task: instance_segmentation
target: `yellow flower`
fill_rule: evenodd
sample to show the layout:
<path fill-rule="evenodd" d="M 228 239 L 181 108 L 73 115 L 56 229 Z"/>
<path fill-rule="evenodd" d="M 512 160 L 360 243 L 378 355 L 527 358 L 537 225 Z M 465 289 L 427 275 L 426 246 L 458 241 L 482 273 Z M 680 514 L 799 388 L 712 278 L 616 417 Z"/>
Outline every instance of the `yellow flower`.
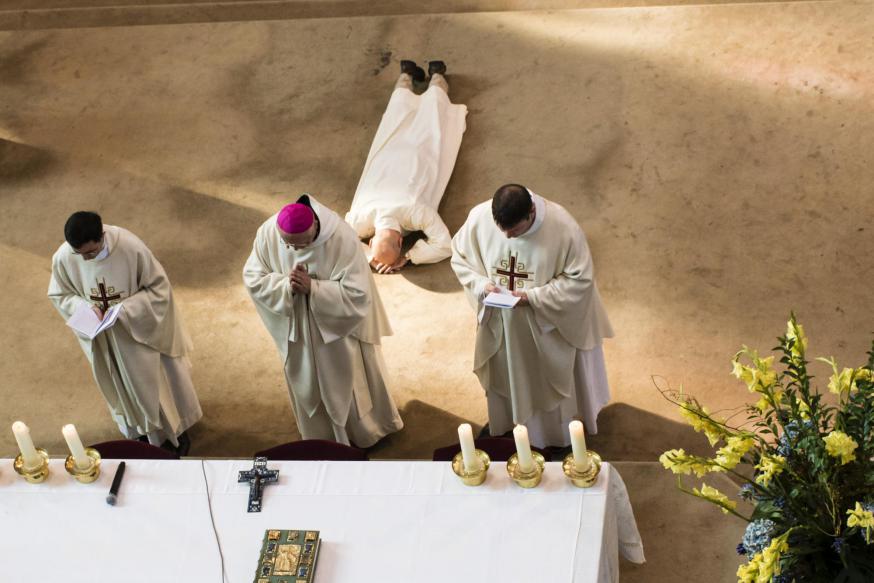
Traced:
<path fill-rule="evenodd" d="M 692 490 L 694 495 L 709 501 L 720 506 L 723 513 L 728 515 L 729 509 L 733 510 L 737 507 L 737 503 L 728 499 L 728 497 L 715 488 L 714 488 L 702 482 L 701 489 L 695 488 Z"/>
<path fill-rule="evenodd" d="M 773 539 L 768 547 L 762 551 L 762 563 L 760 568 L 759 581 L 770 583 L 774 575 L 780 574 L 780 566 L 779 561 L 782 555 L 787 552 L 789 548 L 787 540 L 789 532 Z"/>
<path fill-rule="evenodd" d="M 865 533 L 866 543 L 870 544 L 871 540 L 871 532 L 874 527 L 874 513 L 868 510 L 865 510 L 859 502 L 856 502 L 854 510 L 848 510 L 847 513 L 849 517 L 847 520 L 847 526 L 851 528 L 853 527 L 857 527 L 861 529 L 865 529 Z"/>
<path fill-rule="evenodd" d="M 794 341 L 794 343 L 790 351 L 791 355 L 797 359 L 803 358 L 807 348 L 808 342 L 807 338 L 801 325 L 796 322 L 795 323 L 794 318 L 787 323 L 787 331 L 786 336 L 787 340 Z"/>
<path fill-rule="evenodd" d="M 718 450 L 715 459 L 717 463 L 727 469 L 734 469 L 740 462 L 743 457 L 753 446 L 755 442 L 753 438 L 745 435 L 727 437 L 726 445 Z"/>
<path fill-rule="evenodd" d="M 776 383 L 778 376 L 773 367 L 774 356 L 769 356 L 769 357 L 755 361 L 756 369 L 754 376 L 755 379 L 762 388 L 767 388 L 772 386 Z"/>
<path fill-rule="evenodd" d="M 764 413 L 770 404 L 770 401 L 764 395 L 756 402 L 755 406 L 760 412 Z"/>
<path fill-rule="evenodd" d="M 773 368 L 774 357 L 770 356 L 765 358 L 760 358 L 755 350 L 744 346 L 735 356 L 732 362 L 733 366 L 732 374 L 737 378 L 746 384 L 750 392 L 763 392 L 776 384 L 778 377 L 777 373 Z M 740 356 L 747 356 L 752 362 L 752 366 L 745 366 L 739 363 Z"/>
<path fill-rule="evenodd" d="M 726 433 L 723 427 L 717 422 L 712 419 L 708 410 L 706 407 L 700 407 L 693 401 L 687 401 L 679 405 L 681 417 L 684 417 L 696 432 L 704 432 L 711 446 L 715 446 L 719 439 L 723 437 Z"/>
<path fill-rule="evenodd" d="M 849 527 L 853 527 L 857 526 L 860 528 L 874 528 L 874 513 L 863 508 L 860 502 L 856 502 L 855 509 L 846 511 L 850 517 L 847 522 Z"/>
<path fill-rule="evenodd" d="M 759 472 L 755 479 L 757 483 L 765 487 L 768 487 L 773 477 L 781 473 L 784 469 L 786 465 L 786 461 L 785 457 L 777 455 L 763 455 L 758 463 L 755 467 Z"/>
<path fill-rule="evenodd" d="M 841 465 L 844 465 L 856 459 L 853 452 L 859 446 L 850 436 L 840 431 L 835 430 L 830 433 L 823 439 L 826 445 L 827 453 L 833 457 L 841 457 Z"/>
<path fill-rule="evenodd" d="M 808 404 L 804 401 L 799 399 L 798 404 L 799 412 L 799 416 L 804 420 L 810 420 L 810 408 Z"/>
<path fill-rule="evenodd" d="M 834 356 L 828 359 L 824 358 L 818 358 L 817 360 L 830 365 L 833 369 L 833 373 L 830 378 L 828 386 L 829 391 L 834 394 L 841 395 L 856 391 L 857 387 L 855 382 L 856 370 L 851 368 L 844 368 L 839 372 Z"/>
<path fill-rule="evenodd" d="M 830 391 L 835 394 L 849 393 L 849 392 L 857 389 L 853 381 L 854 373 L 854 369 L 850 368 L 843 368 L 840 374 L 834 374 L 830 379 L 828 387 Z"/>
<path fill-rule="evenodd" d="M 660 457 L 659 460 L 666 469 L 670 469 L 675 474 L 681 474 L 688 475 L 693 472 L 700 478 L 710 472 L 725 471 L 717 465 L 704 458 L 700 458 L 688 454 L 682 449 L 674 449 L 663 453 Z"/>
<path fill-rule="evenodd" d="M 852 381 L 850 385 L 850 392 L 853 393 L 858 391 L 858 382 L 863 381 L 874 381 L 874 374 L 871 370 L 864 368 L 858 368 L 853 371 L 852 377 Z"/>
<path fill-rule="evenodd" d="M 773 538 L 768 546 L 762 551 L 752 556 L 748 563 L 739 567 L 736 574 L 740 583 L 771 583 L 774 576 L 780 574 L 780 557 L 787 552 L 789 547 L 787 542 L 789 530 L 783 535 Z"/>
<path fill-rule="evenodd" d="M 753 383 L 753 376 L 752 369 L 741 364 L 737 359 L 740 353 L 739 353 L 732 362 L 733 365 L 733 369 L 731 374 L 749 386 Z"/>
<path fill-rule="evenodd" d="M 739 583 L 755 583 L 758 572 L 758 561 L 753 562 L 752 558 L 748 563 L 739 566 L 736 575 L 738 578 Z M 758 556 L 757 554 L 754 559 Z"/>

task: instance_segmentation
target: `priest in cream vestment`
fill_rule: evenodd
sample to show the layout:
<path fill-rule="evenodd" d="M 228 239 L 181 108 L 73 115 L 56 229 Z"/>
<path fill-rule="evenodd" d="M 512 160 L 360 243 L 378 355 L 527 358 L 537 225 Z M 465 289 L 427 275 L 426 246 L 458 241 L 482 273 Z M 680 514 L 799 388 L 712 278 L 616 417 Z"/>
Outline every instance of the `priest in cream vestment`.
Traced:
<path fill-rule="evenodd" d="M 368 448 L 386 435 L 401 429 L 403 424 L 386 386 L 384 365 L 380 349 L 381 337 L 392 333 L 365 256 L 355 233 L 339 216 L 310 197 L 305 195 L 264 222 L 257 232 L 252 252 L 244 268 L 243 278 L 258 313 L 276 343 L 283 364 L 298 428 L 304 439 L 325 439 Z"/>
<path fill-rule="evenodd" d="M 139 238 L 121 227 L 105 225 L 96 213 L 82 211 L 72 214 L 65 227 L 65 241 L 53 256 L 48 296 L 65 321 L 83 306 L 91 306 L 101 319 L 108 307 L 121 303 L 123 307 L 117 322 L 92 340 L 75 332 L 82 349 L 90 362 L 94 377 L 121 432 L 128 438 L 146 437 L 154 446 L 168 441 L 182 454 L 187 453 L 189 440 L 183 433 L 203 416 L 191 379 L 189 355 L 191 342 L 183 327 L 174 299 L 171 286 L 163 267 Z"/>
<path fill-rule="evenodd" d="M 500 436 L 518 424 L 526 425 L 533 445 L 566 447 L 570 442 L 567 424 L 572 419 L 582 419 L 589 433 L 597 433 L 597 413 L 610 400 L 601 339 L 614 336 L 595 283 L 592 259 L 583 232 L 567 210 L 515 184 L 499 188 L 493 200 L 477 205 L 453 240 L 452 266 L 478 316 L 474 368 L 487 395 L 490 434 Z M 515 308 L 506 309 L 483 306 L 483 299 L 492 291 L 514 294 L 521 299 Z"/>
<path fill-rule="evenodd" d="M 395 272 L 407 263 L 422 264 L 438 262 L 451 256 L 451 235 L 438 213 L 438 208 L 454 167 L 466 126 L 467 106 L 452 103 L 448 97 L 449 86 L 444 75 L 447 68 L 442 61 L 432 61 L 429 66 L 430 79 L 429 88 L 420 95 L 413 93 L 412 81 L 418 72 L 424 78 L 424 72 L 411 61 L 401 61 L 401 73 L 373 141 L 350 209 L 345 218 L 361 239 L 370 239 L 370 247 L 367 252 L 370 263 L 380 273 Z M 402 237 L 414 232 L 422 232 L 424 236 L 401 257 Z"/>

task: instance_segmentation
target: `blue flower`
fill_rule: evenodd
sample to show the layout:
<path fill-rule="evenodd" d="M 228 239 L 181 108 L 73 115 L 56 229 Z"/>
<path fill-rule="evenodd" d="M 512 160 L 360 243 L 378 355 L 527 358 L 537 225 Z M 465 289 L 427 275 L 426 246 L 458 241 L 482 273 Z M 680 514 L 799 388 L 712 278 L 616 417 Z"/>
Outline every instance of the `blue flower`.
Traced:
<path fill-rule="evenodd" d="M 748 553 L 753 554 L 758 553 L 765 549 L 769 544 L 773 536 L 776 525 L 774 522 L 768 519 L 759 519 L 749 523 L 743 536 L 742 543 Z"/>
<path fill-rule="evenodd" d="M 784 427 L 784 432 L 778 440 L 777 450 L 778 454 L 788 459 L 792 453 L 792 443 L 798 435 L 798 426 L 797 422 L 793 421 L 788 423 Z"/>
<path fill-rule="evenodd" d="M 788 460 L 792 455 L 795 441 L 801 428 L 809 429 L 813 427 L 813 422 L 808 420 L 799 425 L 798 421 L 792 421 L 784 425 L 784 432 L 778 440 L 777 450 L 778 454 L 784 457 Z"/>
<path fill-rule="evenodd" d="M 773 501 L 774 505 L 778 508 L 783 510 L 786 506 L 787 502 L 785 498 L 783 497 L 776 497 Z"/>
<path fill-rule="evenodd" d="M 741 543 L 737 545 L 736 550 L 737 554 L 740 555 L 746 555 L 747 551 L 743 544 L 744 543 Z"/>
<path fill-rule="evenodd" d="M 842 537 L 837 537 L 833 542 L 831 546 L 835 553 L 841 554 L 842 549 L 845 544 L 845 539 Z"/>
<path fill-rule="evenodd" d="M 751 501 L 755 495 L 756 492 L 754 487 L 749 483 L 745 483 L 747 484 L 742 485 L 739 491 L 739 495 L 743 500 Z"/>
<path fill-rule="evenodd" d="M 787 575 L 783 574 L 779 574 L 772 577 L 772 583 L 791 583 L 791 578 Z"/>
<path fill-rule="evenodd" d="M 791 457 L 792 449 L 791 445 L 786 438 L 785 433 L 779 440 L 776 448 L 778 455 L 782 456 L 788 460 Z"/>

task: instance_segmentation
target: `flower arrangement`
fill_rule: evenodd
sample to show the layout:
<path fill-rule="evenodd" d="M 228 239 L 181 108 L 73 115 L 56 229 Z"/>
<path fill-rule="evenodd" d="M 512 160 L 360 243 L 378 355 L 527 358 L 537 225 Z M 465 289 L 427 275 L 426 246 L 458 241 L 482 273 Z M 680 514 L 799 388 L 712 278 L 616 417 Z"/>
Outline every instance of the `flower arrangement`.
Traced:
<path fill-rule="evenodd" d="M 682 391 L 660 390 L 665 397 L 679 406 L 680 413 L 697 432 L 703 432 L 716 452 L 712 457 L 691 455 L 680 449 L 666 451 L 659 461 L 678 476 L 679 489 L 719 506 L 724 513 L 738 516 L 749 523 L 736 551 L 749 559 L 737 569 L 738 583 L 865 582 L 874 581 L 874 388 L 874 344 L 865 367 L 840 369 L 833 358 L 817 358 L 832 368 L 827 390 L 836 396 L 828 399 L 812 386 L 806 355 L 808 342 L 803 329 L 793 314 L 775 352 L 781 355 L 782 373 L 774 369 L 774 356 L 761 357 L 756 351 L 745 346 L 732 358 L 733 373 L 759 400 L 722 419 Z M 699 479 L 716 472 L 728 473 L 741 483 L 740 496 L 755 505 L 749 518 L 738 511 L 736 502 L 706 483 L 690 490 L 684 486 L 681 475 L 695 474 Z M 732 422 L 746 412 L 746 422 Z"/>

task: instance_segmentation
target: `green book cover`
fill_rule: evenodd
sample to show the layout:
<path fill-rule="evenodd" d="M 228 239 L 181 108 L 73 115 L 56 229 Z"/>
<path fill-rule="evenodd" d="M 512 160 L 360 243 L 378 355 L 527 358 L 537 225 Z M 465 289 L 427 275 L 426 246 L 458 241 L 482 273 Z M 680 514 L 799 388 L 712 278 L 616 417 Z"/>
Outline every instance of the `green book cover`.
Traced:
<path fill-rule="evenodd" d="M 319 531 L 305 530 L 266 530 L 264 537 L 254 583 L 312 583 L 314 579 L 315 568 L 320 546 Z"/>

